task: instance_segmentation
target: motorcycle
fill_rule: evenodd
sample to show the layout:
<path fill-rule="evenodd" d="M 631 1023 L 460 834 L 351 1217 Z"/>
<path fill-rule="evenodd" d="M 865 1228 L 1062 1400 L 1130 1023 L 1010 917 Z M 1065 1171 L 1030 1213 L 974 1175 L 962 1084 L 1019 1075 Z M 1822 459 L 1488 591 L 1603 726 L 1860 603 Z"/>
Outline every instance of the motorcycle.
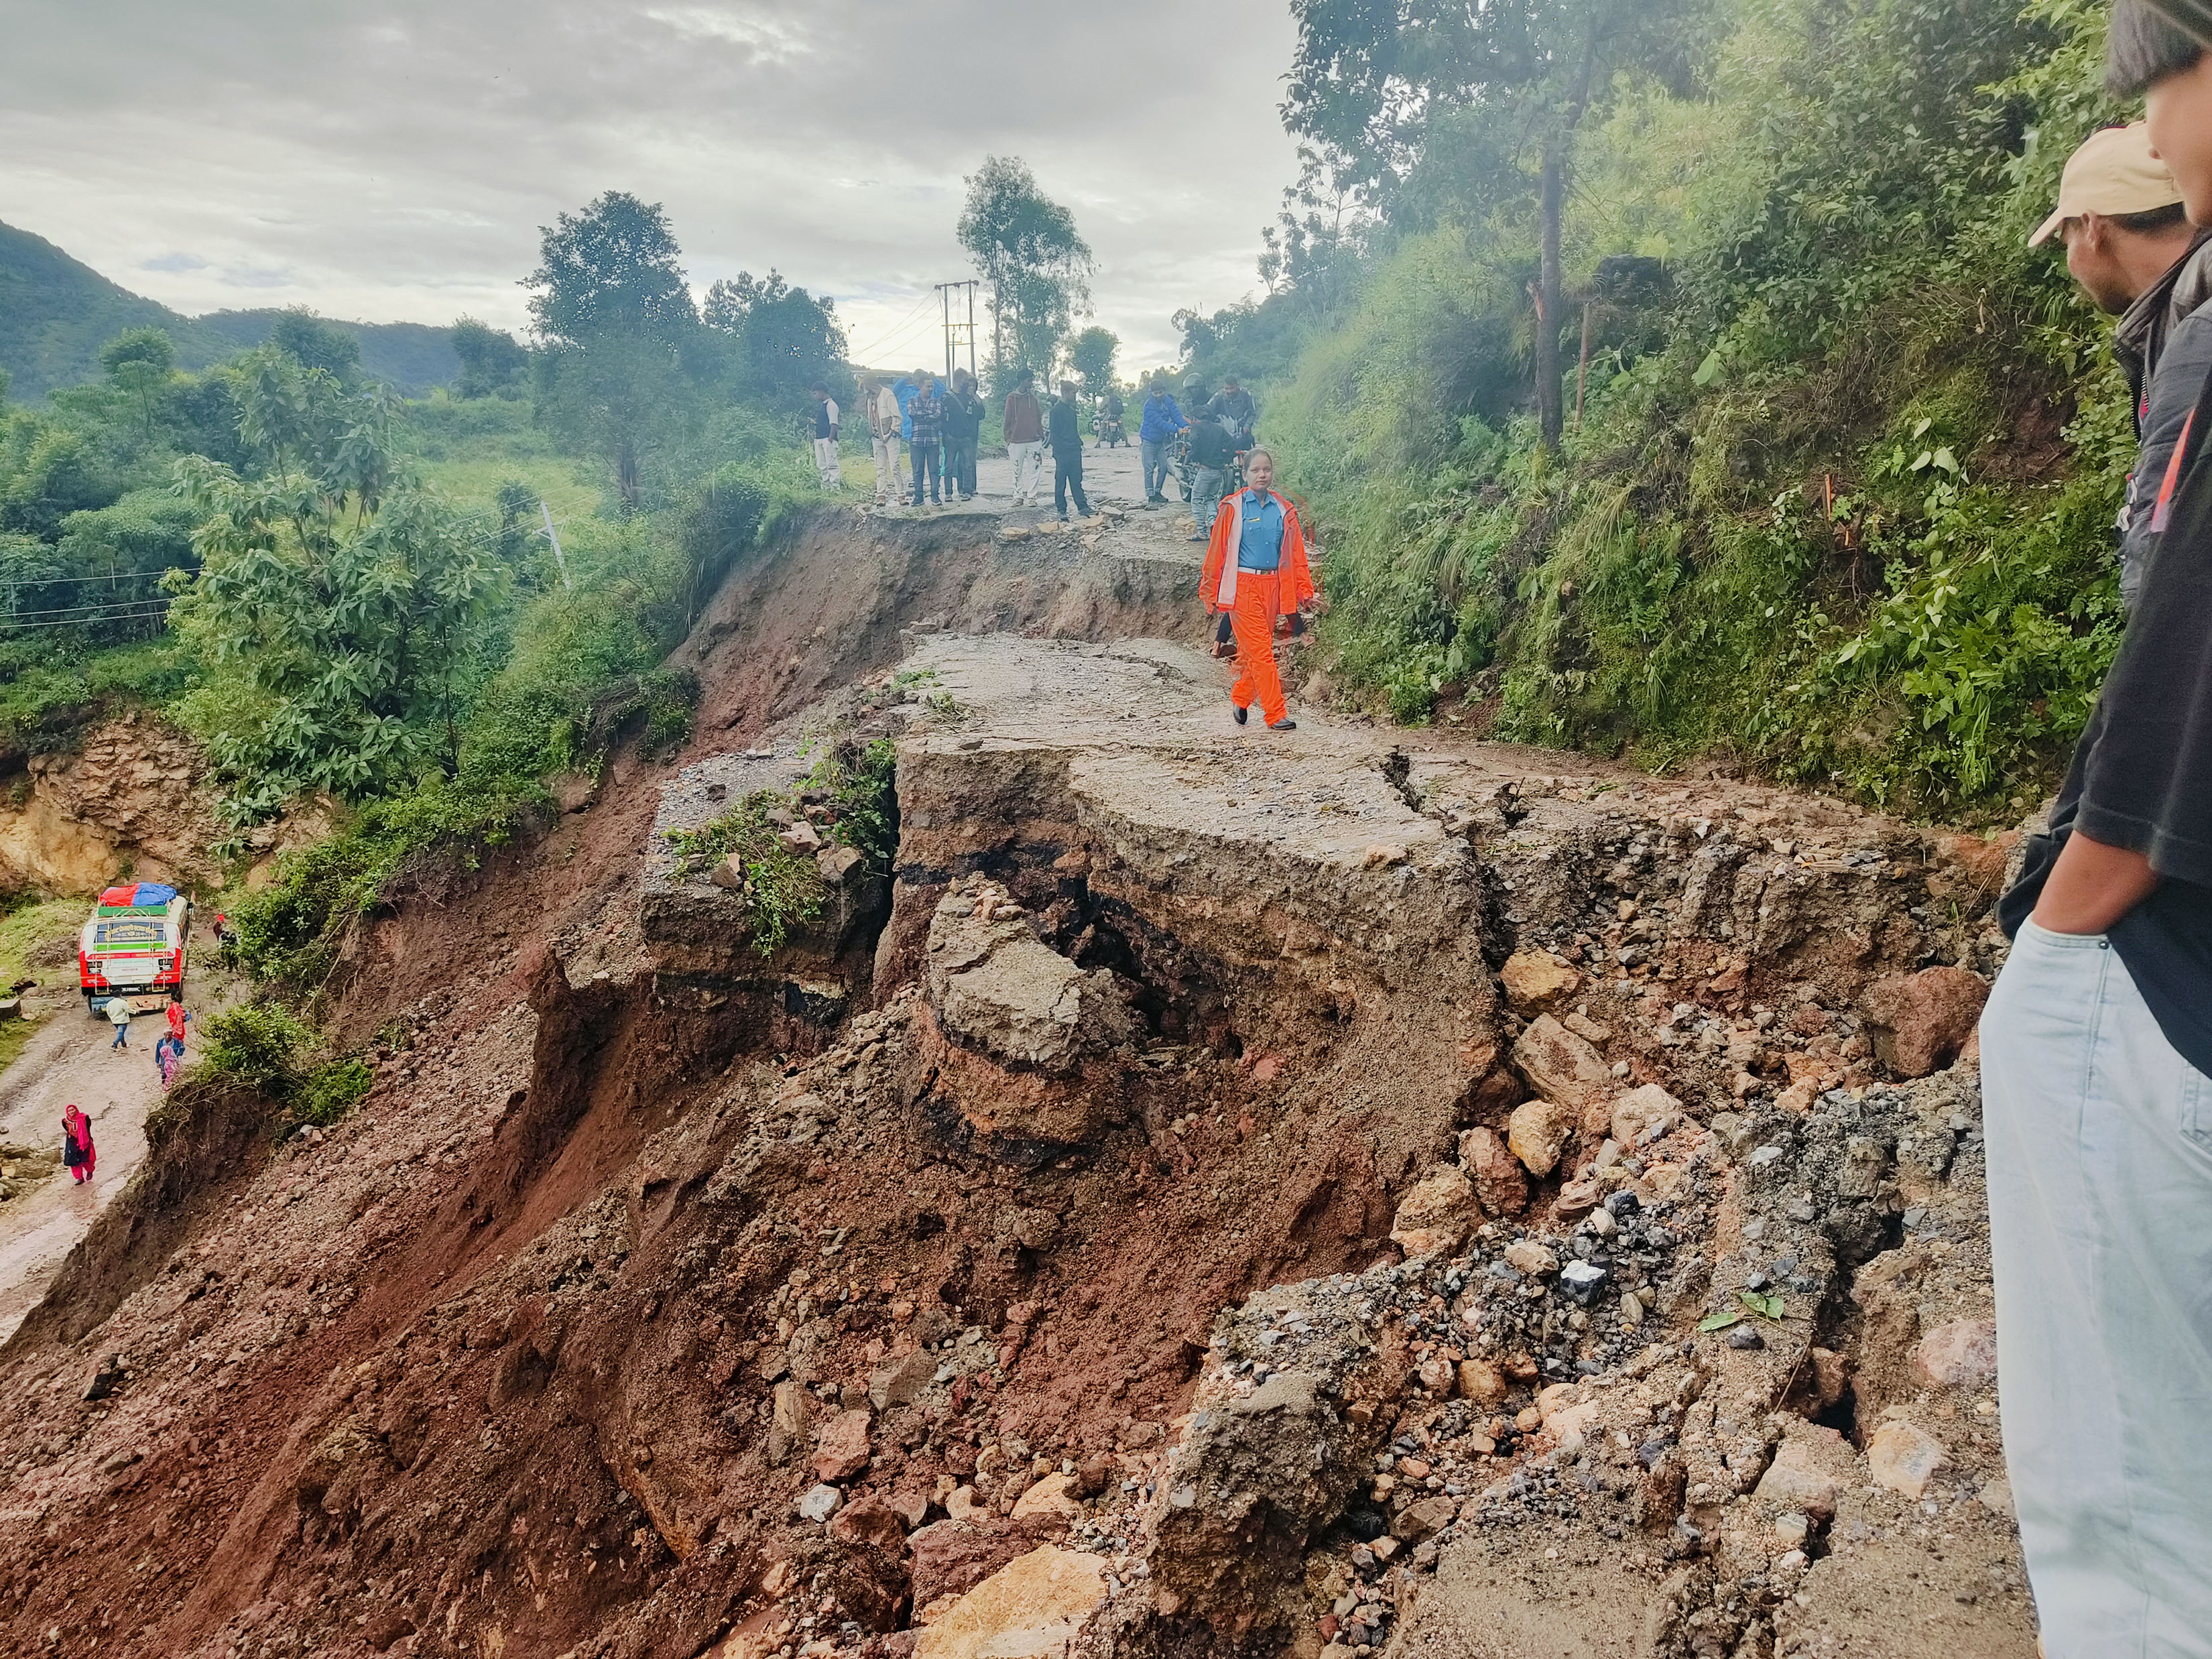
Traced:
<path fill-rule="evenodd" d="M 1122 415 L 1117 412 L 1109 413 L 1103 403 L 1094 410 L 1093 430 L 1099 448 L 1109 448 L 1117 445 L 1127 447 L 1127 442 Z"/>

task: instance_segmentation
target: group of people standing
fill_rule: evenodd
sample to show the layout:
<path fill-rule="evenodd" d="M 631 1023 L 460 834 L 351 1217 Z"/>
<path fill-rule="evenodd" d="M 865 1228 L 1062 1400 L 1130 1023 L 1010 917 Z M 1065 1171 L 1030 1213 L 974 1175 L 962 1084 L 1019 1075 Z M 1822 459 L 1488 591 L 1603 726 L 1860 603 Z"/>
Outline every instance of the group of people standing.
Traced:
<path fill-rule="evenodd" d="M 875 502 L 880 507 L 899 500 L 915 507 L 973 499 L 976 494 L 975 462 L 986 408 L 971 374 L 957 369 L 947 386 L 926 369 L 887 385 L 878 374 L 864 376 L 860 394 L 869 431 L 875 471 Z M 898 451 L 902 441 L 908 448 L 908 467 L 902 474 Z"/>
<path fill-rule="evenodd" d="M 1191 542 L 1207 541 L 1237 456 L 1251 449 L 1256 417 L 1256 403 L 1235 374 L 1226 376 L 1223 392 L 1210 396 L 1205 385 L 1194 381 L 1185 389 L 1196 417 L 1185 416 L 1164 376 L 1153 380 L 1139 417 L 1139 455 L 1147 508 L 1166 505 L 1165 482 L 1175 464 L 1174 447 L 1178 434 L 1185 434 L 1190 467 L 1190 504 L 1195 523 Z"/>

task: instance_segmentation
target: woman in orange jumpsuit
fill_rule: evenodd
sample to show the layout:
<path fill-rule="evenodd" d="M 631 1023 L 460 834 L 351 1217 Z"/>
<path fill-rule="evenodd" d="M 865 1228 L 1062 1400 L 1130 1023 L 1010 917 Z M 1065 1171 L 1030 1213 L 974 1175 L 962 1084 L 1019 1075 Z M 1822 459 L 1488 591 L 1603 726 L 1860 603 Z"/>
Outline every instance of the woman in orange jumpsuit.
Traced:
<path fill-rule="evenodd" d="M 1246 487 L 1221 501 L 1215 518 L 1200 585 L 1210 613 L 1228 612 L 1236 640 L 1240 674 L 1230 693 L 1237 723 L 1245 724 L 1251 704 L 1257 700 L 1269 730 L 1292 731 L 1274 659 L 1273 644 L 1278 622 L 1297 614 L 1318 598 L 1300 522 L 1292 504 L 1272 490 L 1273 456 L 1267 449 L 1255 447 L 1247 455 Z"/>

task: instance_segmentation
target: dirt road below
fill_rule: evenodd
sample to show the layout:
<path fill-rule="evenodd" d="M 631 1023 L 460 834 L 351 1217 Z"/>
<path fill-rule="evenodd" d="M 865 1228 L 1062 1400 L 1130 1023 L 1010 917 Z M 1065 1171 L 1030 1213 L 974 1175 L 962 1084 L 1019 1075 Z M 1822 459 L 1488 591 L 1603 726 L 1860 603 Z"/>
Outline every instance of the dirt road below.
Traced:
<path fill-rule="evenodd" d="M 93 1180 L 79 1185 L 64 1169 L 0 1209 L 0 1341 L 10 1334 L 40 1299 L 69 1251 L 137 1168 L 145 1152 L 144 1121 L 163 1094 L 152 1054 L 165 1024 L 160 1014 L 141 1014 L 133 1020 L 125 1048 L 113 1048 L 113 1028 L 105 1020 L 88 1017 L 77 992 L 65 986 L 33 994 L 26 1001 L 41 1026 L 16 1062 L 0 1076 L 0 1140 L 29 1146 L 60 1145 L 62 1112 L 73 1101 L 91 1118 L 98 1161 Z M 195 973 L 190 1005 L 196 1017 L 228 1006 L 236 994 L 232 977 L 205 969 Z"/>

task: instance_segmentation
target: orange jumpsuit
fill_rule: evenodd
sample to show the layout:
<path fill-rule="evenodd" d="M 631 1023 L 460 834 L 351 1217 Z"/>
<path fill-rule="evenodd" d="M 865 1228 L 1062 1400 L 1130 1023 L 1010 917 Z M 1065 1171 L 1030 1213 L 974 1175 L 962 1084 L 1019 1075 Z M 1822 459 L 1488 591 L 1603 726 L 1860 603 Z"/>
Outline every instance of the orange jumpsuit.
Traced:
<path fill-rule="evenodd" d="M 1237 643 L 1240 673 L 1230 693 L 1233 704 L 1241 710 L 1258 701 L 1268 726 L 1279 725 L 1288 714 L 1273 651 L 1278 619 L 1295 614 L 1303 604 L 1318 596 L 1318 590 L 1310 570 L 1304 532 L 1295 508 L 1279 494 L 1268 492 L 1283 513 L 1283 538 L 1277 569 L 1265 572 L 1238 568 L 1236 554 L 1241 539 L 1243 490 L 1219 503 L 1200 583 L 1209 614 L 1228 611 Z"/>

